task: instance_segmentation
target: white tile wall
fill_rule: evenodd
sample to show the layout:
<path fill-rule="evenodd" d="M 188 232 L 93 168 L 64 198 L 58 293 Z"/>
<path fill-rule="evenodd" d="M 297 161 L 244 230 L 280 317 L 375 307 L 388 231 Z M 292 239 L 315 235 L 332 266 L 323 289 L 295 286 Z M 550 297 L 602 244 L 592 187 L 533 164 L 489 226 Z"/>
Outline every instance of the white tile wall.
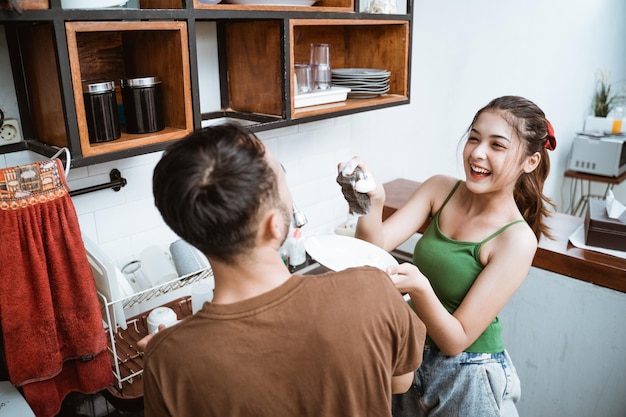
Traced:
<path fill-rule="evenodd" d="M 162 153 L 158 152 L 86 167 L 71 168 L 68 178 L 69 189 L 77 189 L 110 181 L 109 173 L 112 168 L 119 169 L 128 184 L 117 192 L 110 189 L 98 191 L 73 197 L 82 232 L 98 243 L 120 268 L 129 261 L 138 258 L 143 249 L 155 245 L 164 251 L 168 250 L 169 244 L 178 238 L 164 223 L 153 202 L 151 186 L 153 170 Z M 344 117 L 258 133 L 258 135 L 285 166 L 289 184 L 295 203 L 307 216 L 309 223 L 303 230 L 305 236 L 330 231 L 345 219 L 347 206 L 335 181 L 337 163 L 350 158 L 350 124 Z M 20 165 L 42 159 L 39 155 L 26 151 L 0 155 L 0 167 Z"/>

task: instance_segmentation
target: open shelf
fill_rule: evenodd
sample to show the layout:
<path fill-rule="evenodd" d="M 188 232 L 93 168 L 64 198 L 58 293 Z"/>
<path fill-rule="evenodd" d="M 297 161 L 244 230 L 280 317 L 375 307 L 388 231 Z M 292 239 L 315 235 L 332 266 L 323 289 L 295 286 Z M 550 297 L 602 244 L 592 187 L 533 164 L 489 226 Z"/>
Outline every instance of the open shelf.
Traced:
<path fill-rule="evenodd" d="M 409 103 L 412 2 L 408 0 L 401 14 L 379 15 L 362 12 L 365 0 L 319 0 L 313 4 L 298 0 L 225 0 L 217 4 L 205 4 L 197 0 L 139 0 L 138 8 L 62 9 L 60 0 L 17 0 L 25 12 L 0 10 L 0 26 L 6 33 L 24 139 L 23 145 L 32 143 L 52 156 L 58 147 L 68 147 L 72 154 L 74 167 L 85 166 L 163 149 L 171 142 L 182 138 L 203 125 L 225 119 L 239 120 L 253 131 L 261 131 Z M 83 89 L 84 83 L 115 82 L 117 105 L 124 105 L 119 84 L 121 79 L 150 76 L 160 77 L 163 99 L 165 128 L 154 133 L 130 134 L 120 122 L 121 136 L 113 141 L 90 143 Z M 331 68 L 376 68 L 390 71 L 389 92 L 372 98 L 349 98 L 340 102 L 294 108 L 293 64 L 307 60 L 312 42 L 331 44 Z"/>
<path fill-rule="evenodd" d="M 330 43 L 330 52 L 331 68 L 370 68 L 387 70 L 391 72 L 388 92 L 373 98 L 349 98 L 345 101 L 295 109 L 293 103 L 293 82 L 289 82 L 291 101 L 291 117 L 294 119 L 314 116 L 326 113 L 384 105 L 408 101 L 409 67 L 409 23 L 404 20 L 333 20 L 295 19 L 290 21 L 291 60 L 290 80 L 293 80 L 293 63 L 298 62 L 308 62 L 311 43 Z"/>
<path fill-rule="evenodd" d="M 110 152 L 182 138 L 193 130 L 190 78 L 186 23 L 174 21 L 170 22 L 115 22 L 67 22 L 66 26 L 70 64 L 80 139 L 83 156 L 88 156 Z M 119 82 L 124 77 L 156 76 L 161 78 L 165 124 L 166 128 L 162 131 L 146 134 L 126 134 L 123 124 L 121 138 L 111 141 L 94 144 L 89 141 L 82 86 L 83 82 L 116 81 L 117 102 L 122 104 Z"/>

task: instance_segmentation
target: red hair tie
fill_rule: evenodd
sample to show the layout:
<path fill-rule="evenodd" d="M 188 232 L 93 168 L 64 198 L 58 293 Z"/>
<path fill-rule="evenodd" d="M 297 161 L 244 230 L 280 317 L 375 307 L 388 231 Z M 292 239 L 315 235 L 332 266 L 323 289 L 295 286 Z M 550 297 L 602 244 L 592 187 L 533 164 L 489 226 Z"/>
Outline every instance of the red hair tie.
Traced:
<path fill-rule="evenodd" d="M 554 129 L 551 123 L 546 118 L 547 128 L 547 137 L 543 147 L 547 149 L 547 150 L 554 151 L 556 147 L 556 140 L 554 132 Z"/>

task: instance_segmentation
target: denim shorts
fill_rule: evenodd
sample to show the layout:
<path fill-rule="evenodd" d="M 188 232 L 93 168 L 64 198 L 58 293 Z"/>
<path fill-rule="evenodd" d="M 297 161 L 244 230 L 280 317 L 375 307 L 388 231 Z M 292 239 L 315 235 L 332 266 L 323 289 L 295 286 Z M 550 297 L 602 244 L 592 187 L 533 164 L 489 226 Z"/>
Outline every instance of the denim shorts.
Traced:
<path fill-rule="evenodd" d="M 464 352 L 455 356 L 443 356 L 436 348 L 425 346 L 424 351 L 424 361 L 416 372 L 413 386 L 406 394 L 394 395 L 393 402 L 393 417 L 423 416 L 434 417 L 519 417 L 515 404 L 519 400 L 521 389 L 518 375 L 507 352 L 493 354 Z"/>

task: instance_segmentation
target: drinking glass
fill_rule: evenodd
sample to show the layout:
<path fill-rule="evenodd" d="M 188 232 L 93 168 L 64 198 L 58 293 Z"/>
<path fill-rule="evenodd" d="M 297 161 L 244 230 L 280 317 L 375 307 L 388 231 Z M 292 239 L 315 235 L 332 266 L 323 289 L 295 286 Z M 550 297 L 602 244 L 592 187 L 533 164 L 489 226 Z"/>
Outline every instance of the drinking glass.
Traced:
<path fill-rule="evenodd" d="M 307 93 L 311 91 L 311 68 L 309 64 L 303 63 L 296 63 L 294 66 L 294 77 L 295 93 L 296 95 L 303 94 Z"/>
<path fill-rule="evenodd" d="M 323 90 L 329 89 L 331 85 L 330 48 L 330 44 L 318 43 L 311 43 L 310 57 L 311 73 L 313 81 L 314 89 Z"/>

